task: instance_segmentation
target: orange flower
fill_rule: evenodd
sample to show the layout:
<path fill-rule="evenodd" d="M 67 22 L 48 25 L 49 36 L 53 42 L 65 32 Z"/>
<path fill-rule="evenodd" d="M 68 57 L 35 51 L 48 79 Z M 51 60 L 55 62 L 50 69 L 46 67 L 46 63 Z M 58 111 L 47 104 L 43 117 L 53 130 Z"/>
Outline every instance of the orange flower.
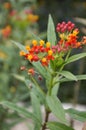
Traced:
<path fill-rule="evenodd" d="M 44 41 L 42 40 L 40 40 L 39 44 L 40 42 L 40 46 L 43 46 L 44 45 Z"/>
<path fill-rule="evenodd" d="M 24 51 L 20 51 L 19 55 L 20 53 L 20 56 L 25 56 L 25 52 Z"/>
<path fill-rule="evenodd" d="M 1 30 L 2 35 L 6 38 L 11 34 L 11 30 L 12 30 L 10 25 L 7 26 Z"/>
<path fill-rule="evenodd" d="M 33 59 L 33 55 L 32 54 L 28 54 L 27 60 L 28 59 L 30 61 L 34 60 Z"/>
<path fill-rule="evenodd" d="M 43 66 L 48 66 L 48 63 L 47 58 L 43 57 L 45 58 L 42 58 L 41 62 Z"/>
<path fill-rule="evenodd" d="M 5 2 L 4 4 L 4 8 L 9 9 L 11 8 L 11 4 L 9 2 Z"/>
<path fill-rule="evenodd" d="M 35 73 L 34 69 L 32 68 L 28 70 L 28 73 L 32 75 L 36 74 Z"/>
<path fill-rule="evenodd" d="M 27 20 L 31 22 L 36 22 L 38 20 L 39 16 L 38 15 L 30 14 L 27 16 Z"/>
<path fill-rule="evenodd" d="M 33 40 L 32 42 L 33 46 L 36 46 L 37 44 L 37 40 Z"/>
<path fill-rule="evenodd" d="M 52 50 L 49 50 L 48 53 L 49 56 L 52 56 L 53 52 Z"/>
<path fill-rule="evenodd" d="M 25 47 L 27 51 L 30 51 L 30 47 L 31 46 L 27 45 Z"/>

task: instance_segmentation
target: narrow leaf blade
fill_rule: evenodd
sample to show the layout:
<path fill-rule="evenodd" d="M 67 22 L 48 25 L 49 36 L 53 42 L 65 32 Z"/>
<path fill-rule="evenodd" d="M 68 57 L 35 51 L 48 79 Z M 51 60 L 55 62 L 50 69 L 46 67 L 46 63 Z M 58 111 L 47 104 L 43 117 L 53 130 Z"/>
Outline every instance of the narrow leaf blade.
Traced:
<path fill-rule="evenodd" d="M 13 103 L 12 103 L 8 101 L 4 101 L 0 103 L 1 105 L 11 109 L 17 112 L 26 118 L 29 118 L 35 121 L 36 120 L 38 120 L 38 121 L 40 125 L 40 119 L 39 121 L 38 119 L 34 114 L 26 110 L 25 108 L 21 107 L 18 106 Z"/>
<path fill-rule="evenodd" d="M 74 129 L 64 124 L 57 122 L 48 122 L 47 125 L 50 130 L 74 130 Z"/>
<path fill-rule="evenodd" d="M 82 54 L 77 54 L 70 57 L 69 58 L 65 64 L 65 65 L 69 63 L 73 62 L 80 59 L 84 57 L 86 57 L 86 53 L 80 53 Z"/>
<path fill-rule="evenodd" d="M 67 109 L 66 112 L 74 119 L 78 120 L 82 122 L 85 122 L 86 120 L 86 111 L 81 111 L 70 108 L 71 109 Z"/>
<path fill-rule="evenodd" d="M 52 17 L 51 16 L 50 14 L 49 17 L 48 24 L 47 37 L 49 43 L 50 41 L 51 45 L 55 45 L 56 39 L 55 29 Z"/>
<path fill-rule="evenodd" d="M 62 71 L 58 73 L 60 74 L 68 79 L 72 80 L 77 81 L 77 80 L 76 76 L 71 73 L 72 72 L 66 71 Z"/>
<path fill-rule="evenodd" d="M 56 96 L 52 95 L 51 96 L 47 95 L 47 99 L 46 97 L 47 103 L 50 109 L 57 118 L 63 123 L 67 123 L 66 119 L 65 118 L 65 112 L 60 101 Z"/>
<path fill-rule="evenodd" d="M 86 75 L 75 75 L 78 81 L 79 80 L 86 80 Z M 59 80 L 61 81 L 59 82 L 64 82 L 75 81 L 72 79 L 63 78 Z"/>
<path fill-rule="evenodd" d="M 18 42 L 16 42 L 12 40 L 10 41 L 15 44 L 19 49 L 25 51 L 26 53 L 26 50 L 24 46 Z"/>

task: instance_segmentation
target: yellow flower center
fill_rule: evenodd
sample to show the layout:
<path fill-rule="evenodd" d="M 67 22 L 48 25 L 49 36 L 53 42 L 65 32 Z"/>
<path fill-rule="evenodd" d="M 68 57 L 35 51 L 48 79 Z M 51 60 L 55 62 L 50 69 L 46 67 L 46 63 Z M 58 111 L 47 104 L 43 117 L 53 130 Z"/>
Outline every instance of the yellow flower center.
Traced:
<path fill-rule="evenodd" d="M 28 60 L 32 60 L 33 56 L 31 54 L 29 55 L 28 56 Z"/>
<path fill-rule="evenodd" d="M 48 54 L 50 57 L 53 53 L 53 51 L 51 50 L 50 51 L 49 49 Z"/>
<path fill-rule="evenodd" d="M 40 46 L 43 46 L 44 45 L 44 41 L 42 40 L 40 40 L 39 44 L 40 42 Z"/>
<path fill-rule="evenodd" d="M 46 45 L 47 48 L 51 47 L 50 46 L 50 42 L 47 42 Z"/>
<path fill-rule="evenodd" d="M 32 41 L 33 46 L 36 46 L 37 45 L 37 41 L 35 40 Z"/>
<path fill-rule="evenodd" d="M 25 52 L 24 51 L 20 51 L 19 55 L 20 53 L 20 56 L 24 56 L 25 54 Z"/>
<path fill-rule="evenodd" d="M 27 46 L 25 47 L 27 51 L 30 51 L 30 46 L 29 45 L 25 45 Z"/>
<path fill-rule="evenodd" d="M 42 58 L 42 62 L 46 62 L 48 60 L 46 58 Z"/>

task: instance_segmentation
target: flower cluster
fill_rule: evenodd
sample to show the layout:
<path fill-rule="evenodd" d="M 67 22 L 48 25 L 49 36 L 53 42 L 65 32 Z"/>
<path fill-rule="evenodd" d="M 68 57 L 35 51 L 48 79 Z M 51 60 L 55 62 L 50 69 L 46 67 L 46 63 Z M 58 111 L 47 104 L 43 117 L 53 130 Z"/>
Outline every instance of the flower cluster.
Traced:
<path fill-rule="evenodd" d="M 66 22 L 58 23 L 56 28 L 56 32 L 57 31 L 60 38 L 60 39 L 55 47 L 54 48 L 53 46 L 54 52 L 57 48 L 58 52 L 63 52 L 61 51 L 65 52 L 66 50 L 66 52 L 70 49 L 74 48 L 78 48 L 83 47 L 81 46 L 85 43 L 81 41 L 78 41 L 78 37 L 79 29 L 77 28 L 75 28 L 75 24 L 70 21 L 69 20 L 66 24 Z"/>
<path fill-rule="evenodd" d="M 39 16 L 34 14 L 28 14 L 27 16 L 27 20 L 31 22 L 36 22 L 39 18 Z"/>
<path fill-rule="evenodd" d="M 10 25 L 7 25 L 6 27 L 1 30 L 1 32 L 4 38 L 5 37 L 6 38 L 10 36 L 8 35 L 10 35 L 12 30 Z"/>
<path fill-rule="evenodd" d="M 38 42 L 35 40 L 32 41 L 32 46 L 31 47 L 28 45 L 26 45 L 26 51 L 28 52 L 20 51 L 20 56 L 24 56 L 25 58 L 26 59 L 27 59 L 31 62 L 35 62 L 40 61 L 41 62 L 43 66 L 47 66 L 50 60 L 54 60 L 53 52 L 51 46 L 50 47 L 50 42 L 48 42 L 45 44 L 46 43 L 42 40 L 41 40 Z"/>
<path fill-rule="evenodd" d="M 73 23 L 69 21 L 69 22 L 66 23 L 64 22 L 57 24 L 56 31 L 57 29 L 58 34 L 60 39 L 56 45 L 54 47 L 53 45 L 51 46 L 50 42 L 46 42 L 46 43 L 42 40 L 39 41 L 39 42 L 35 40 L 33 40 L 31 46 L 27 45 L 26 46 L 26 52 L 22 51 L 20 51 L 20 56 L 24 56 L 25 58 L 26 59 L 30 61 L 31 62 L 35 62 L 40 61 L 43 66 L 48 66 L 48 65 L 50 61 L 55 59 L 58 55 L 59 57 L 59 53 L 62 53 L 63 55 L 63 56 L 69 51 L 73 48 L 78 48 L 82 47 L 82 45 L 86 44 L 86 37 L 84 36 L 81 41 L 78 41 L 78 35 L 79 31 L 76 27 L 75 29 L 75 24 L 73 24 Z"/>

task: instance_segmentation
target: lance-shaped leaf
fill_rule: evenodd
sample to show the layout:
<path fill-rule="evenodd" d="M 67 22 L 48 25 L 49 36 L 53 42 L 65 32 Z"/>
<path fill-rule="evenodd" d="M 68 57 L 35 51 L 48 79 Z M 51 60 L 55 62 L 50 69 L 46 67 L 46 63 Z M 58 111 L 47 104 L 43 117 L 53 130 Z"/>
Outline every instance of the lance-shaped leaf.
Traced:
<path fill-rule="evenodd" d="M 52 95 L 51 96 L 47 95 L 47 99 L 46 97 L 47 103 L 48 105 L 53 114 L 63 123 L 67 123 L 66 119 L 65 118 L 65 112 L 63 107 L 62 106 L 61 102 L 60 101 L 56 96 Z"/>
<path fill-rule="evenodd" d="M 0 103 L 3 107 L 4 106 L 13 110 L 17 112 L 19 112 L 17 113 L 21 115 L 25 118 L 29 118 L 35 121 L 38 121 L 39 124 L 41 124 L 40 120 L 38 120 L 38 118 L 32 113 L 27 110 L 23 107 L 18 106 L 13 103 L 12 103 L 8 101 L 3 101 Z"/>
<path fill-rule="evenodd" d="M 48 121 L 47 126 L 50 130 L 74 130 L 74 129 L 64 124 L 57 122 L 49 122 Z"/>
<path fill-rule="evenodd" d="M 86 80 L 86 75 L 75 75 L 75 76 L 77 79 L 78 80 Z M 72 79 L 62 78 L 62 80 L 61 78 L 59 82 L 64 82 L 75 81 Z"/>
<path fill-rule="evenodd" d="M 69 63 L 73 62 L 80 59 L 84 57 L 86 57 L 86 53 L 80 53 L 82 54 L 77 54 L 70 57 L 68 59 L 65 64 L 65 65 Z"/>
<path fill-rule="evenodd" d="M 77 81 L 77 80 L 76 76 L 71 73 L 72 72 L 66 71 L 60 71 L 62 72 L 57 72 L 68 79 L 72 80 Z"/>
<path fill-rule="evenodd" d="M 59 89 L 59 85 L 60 85 L 58 82 L 53 86 L 52 91 L 52 95 L 58 96 L 57 95 Z"/>
<path fill-rule="evenodd" d="M 74 119 L 78 120 L 82 122 L 85 122 L 86 120 L 86 111 L 81 111 L 70 108 L 71 109 L 67 109 L 66 112 Z"/>
<path fill-rule="evenodd" d="M 41 109 L 40 102 L 36 95 L 35 96 L 34 92 L 30 92 L 32 93 L 29 95 L 31 95 L 31 99 L 33 108 L 34 116 L 35 114 L 37 118 L 41 121 L 42 121 Z"/>
<path fill-rule="evenodd" d="M 56 36 L 55 29 L 52 17 L 51 16 L 50 14 L 49 17 L 48 24 L 47 35 L 47 39 L 49 43 L 50 41 L 51 45 L 55 45 L 56 41 Z"/>
<path fill-rule="evenodd" d="M 19 49 L 24 51 L 27 52 L 24 46 L 18 42 L 16 42 L 12 40 L 11 42 L 15 44 Z"/>
<path fill-rule="evenodd" d="M 31 98 L 33 111 L 34 115 L 40 120 L 41 123 L 42 121 L 42 116 L 41 111 L 40 102 L 38 98 L 34 93 L 35 92 L 31 92 Z M 34 122 L 35 128 L 35 130 L 40 130 L 41 126 L 42 125 L 37 123 L 39 122 L 37 121 Z"/>

